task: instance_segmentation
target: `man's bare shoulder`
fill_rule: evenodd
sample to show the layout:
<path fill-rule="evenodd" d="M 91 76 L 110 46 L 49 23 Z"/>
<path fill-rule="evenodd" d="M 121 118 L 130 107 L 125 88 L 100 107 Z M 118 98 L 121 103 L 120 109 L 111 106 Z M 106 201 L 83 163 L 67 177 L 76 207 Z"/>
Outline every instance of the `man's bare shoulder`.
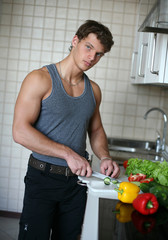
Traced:
<path fill-rule="evenodd" d="M 47 68 L 44 67 L 39 69 L 34 70 L 29 73 L 28 74 L 25 78 L 22 84 L 22 91 L 26 91 L 24 90 L 31 92 L 31 94 L 36 93 L 36 94 L 41 96 L 41 98 L 43 98 L 51 92 L 52 85 L 50 76 L 48 71 Z"/>
<path fill-rule="evenodd" d="M 89 79 L 92 86 L 92 87 L 96 88 L 100 90 L 100 88 L 98 84 L 94 81 L 90 79 Z"/>
<path fill-rule="evenodd" d="M 42 67 L 44 68 L 37 69 L 32 71 L 28 74 L 24 80 L 25 81 L 28 83 L 35 85 L 37 84 L 41 86 L 47 87 L 48 85 L 50 88 L 51 82 L 51 78 L 47 69 L 48 68 Z"/>
<path fill-rule="evenodd" d="M 97 104 L 99 105 L 101 101 L 101 90 L 98 84 L 95 82 L 91 80 L 90 81 L 93 91 Z"/>
<path fill-rule="evenodd" d="M 46 67 L 41 67 L 43 68 L 36 69 L 32 71 L 27 75 L 25 79 L 29 78 L 28 79 L 30 80 L 35 81 L 46 81 L 50 80 L 50 76 L 48 71 Z"/>

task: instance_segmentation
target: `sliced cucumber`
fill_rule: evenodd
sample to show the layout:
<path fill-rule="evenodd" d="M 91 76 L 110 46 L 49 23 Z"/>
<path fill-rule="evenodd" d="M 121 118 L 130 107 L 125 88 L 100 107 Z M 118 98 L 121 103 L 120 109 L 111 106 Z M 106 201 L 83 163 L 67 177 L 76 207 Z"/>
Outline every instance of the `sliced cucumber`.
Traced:
<path fill-rule="evenodd" d="M 111 181 L 113 184 L 117 184 L 118 182 L 118 180 L 113 180 Z"/>
<path fill-rule="evenodd" d="M 106 185 L 110 185 L 111 181 L 111 178 L 109 177 L 105 177 L 104 180 L 104 184 Z"/>

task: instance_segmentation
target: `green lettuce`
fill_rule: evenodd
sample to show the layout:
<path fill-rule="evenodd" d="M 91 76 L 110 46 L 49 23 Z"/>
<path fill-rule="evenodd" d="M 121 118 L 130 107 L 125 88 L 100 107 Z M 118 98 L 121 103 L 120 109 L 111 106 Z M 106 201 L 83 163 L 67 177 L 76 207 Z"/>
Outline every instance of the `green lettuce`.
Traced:
<path fill-rule="evenodd" d="M 168 163 L 167 161 L 159 162 L 153 162 L 149 160 L 144 160 L 136 158 L 130 158 L 128 161 L 128 165 L 125 172 L 128 176 L 132 173 L 133 175 L 138 173 L 142 173 L 146 175 L 148 176 L 146 177 L 153 177 L 155 181 L 165 186 L 168 186 Z"/>

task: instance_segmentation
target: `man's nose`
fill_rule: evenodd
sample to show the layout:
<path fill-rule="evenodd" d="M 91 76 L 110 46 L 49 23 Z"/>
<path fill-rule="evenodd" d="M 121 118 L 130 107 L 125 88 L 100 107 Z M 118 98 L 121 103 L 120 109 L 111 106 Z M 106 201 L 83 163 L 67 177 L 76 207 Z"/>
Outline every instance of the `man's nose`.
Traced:
<path fill-rule="evenodd" d="M 96 54 L 97 53 L 93 52 L 89 54 L 89 58 L 92 62 L 95 58 Z"/>

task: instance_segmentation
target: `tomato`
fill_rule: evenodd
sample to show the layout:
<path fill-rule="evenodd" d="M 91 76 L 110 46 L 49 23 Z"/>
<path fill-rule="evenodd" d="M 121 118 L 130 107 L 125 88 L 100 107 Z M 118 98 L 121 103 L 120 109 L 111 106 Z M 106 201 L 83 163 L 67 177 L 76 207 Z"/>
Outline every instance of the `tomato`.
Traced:
<path fill-rule="evenodd" d="M 141 173 L 135 174 L 137 175 L 132 175 L 132 172 L 128 178 L 128 181 L 132 182 L 133 181 L 138 181 L 142 180 L 146 178 L 146 175 Z"/>
<path fill-rule="evenodd" d="M 127 160 L 123 162 L 123 165 L 126 170 L 128 164 L 128 160 Z"/>
<path fill-rule="evenodd" d="M 148 183 L 155 180 L 153 179 L 155 178 L 148 178 L 140 180 L 140 183 Z"/>

